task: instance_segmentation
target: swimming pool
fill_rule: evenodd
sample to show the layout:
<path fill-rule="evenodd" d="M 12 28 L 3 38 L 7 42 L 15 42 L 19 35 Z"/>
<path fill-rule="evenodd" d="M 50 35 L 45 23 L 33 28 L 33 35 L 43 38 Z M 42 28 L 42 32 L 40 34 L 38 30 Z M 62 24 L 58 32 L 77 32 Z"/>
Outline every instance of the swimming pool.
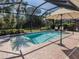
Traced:
<path fill-rule="evenodd" d="M 23 35 L 22 37 L 26 39 L 26 40 L 30 40 L 33 44 L 39 44 L 45 42 L 47 42 L 56 38 L 60 35 L 60 32 L 56 31 L 49 31 L 45 32 L 40 32 L 28 34 Z"/>

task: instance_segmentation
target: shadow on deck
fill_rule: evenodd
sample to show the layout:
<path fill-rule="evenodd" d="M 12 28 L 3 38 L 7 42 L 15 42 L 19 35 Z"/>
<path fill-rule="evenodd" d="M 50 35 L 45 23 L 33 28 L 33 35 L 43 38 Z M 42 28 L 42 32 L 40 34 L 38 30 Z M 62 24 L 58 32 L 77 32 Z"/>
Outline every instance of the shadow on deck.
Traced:
<path fill-rule="evenodd" d="M 63 50 L 63 52 L 69 57 L 65 59 L 79 59 L 79 47 L 75 47 L 75 48 L 67 50 Z"/>

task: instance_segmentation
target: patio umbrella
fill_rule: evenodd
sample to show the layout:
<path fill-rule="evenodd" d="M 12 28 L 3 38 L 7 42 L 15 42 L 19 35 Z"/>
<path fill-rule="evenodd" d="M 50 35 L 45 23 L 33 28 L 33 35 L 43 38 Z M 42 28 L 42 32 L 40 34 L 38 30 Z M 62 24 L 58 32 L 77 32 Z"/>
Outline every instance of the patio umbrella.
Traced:
<path fill-rule="evenodd" d="M 78 8 L 79 4 L 79 1 L 77 0 L 73 1 L 75 0 L 44 0 L 46 1 L 56 5 L 60 7 L 63 7 L 68 9 L 75 10 L 79 11 L 79 6 Z"/>
<path fill-rule="evenodd" d="M 48 19 L 53 19 L 58 20 L 56 19 L 61 20 L 61 25 L 60 23 L 61 27 L 61 36 L 60 43 L 62 46 L 62 20 L 65 19 L 78 19 L 79 17 L 79 11 L 76 11 L 63 8 L 61 8 L 57 10 L 46 17 Z"/>
<path fill-rule="evenodd" d="M 70 0 L 71 2 L 79 8 L 79 0 Z"/>
<path fill-rule="evenodd" d="M 61 15 L 63 16 L 62 19 L 75 19 L 79 18 L 79 11 L 76 11 L 63 8 L 61 8 L 57 10 L 46 17 L 48 19 L 56 19 L 60 20 L 61 18 L 60 14 Z"/>

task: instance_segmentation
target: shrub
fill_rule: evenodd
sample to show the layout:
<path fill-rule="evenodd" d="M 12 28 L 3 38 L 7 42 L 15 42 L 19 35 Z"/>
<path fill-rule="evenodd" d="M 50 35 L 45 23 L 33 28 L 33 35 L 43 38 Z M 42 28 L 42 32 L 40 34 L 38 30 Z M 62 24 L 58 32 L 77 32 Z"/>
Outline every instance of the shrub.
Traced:
<path fill-rule="evenodd" d="M 76 23 L 64 23 L 63 25 L 64 29 L 66 29 L 70 31 L 71 31 L 75 30 L 75 26 L 74 28 L 75 24 Z"/>
<path fill-rule="evenodd" d="M 1 29 L 0 31 L 0 36 L 1 34 Z"/>
<path fill-rule="evenodd" d="M 1 35 L 3 35 L 7 34 L 5 30 L 1 30 Z"/>
<path fill-rule="evenodd" d="M 15 32 L 20 33 L 24 33 L 24 29 L 19 29 Z"/>
<path fill-rule="evenodd" d="M 15 34 L 24 33 L 25 32 L 24 29 L 9 29 L 7 30 L 0 30 L 0 35 L 4 35 L 11 34 Z"/>
<path fill-rule="evenodd" d="M 12 34 L 16 34 L 17 29 L 11 29 Z"/>

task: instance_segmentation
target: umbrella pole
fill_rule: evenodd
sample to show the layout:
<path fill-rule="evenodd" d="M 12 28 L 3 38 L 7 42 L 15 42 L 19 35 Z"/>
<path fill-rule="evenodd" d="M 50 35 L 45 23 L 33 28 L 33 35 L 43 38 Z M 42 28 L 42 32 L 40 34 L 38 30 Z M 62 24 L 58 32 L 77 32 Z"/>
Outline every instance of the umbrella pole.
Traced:
<path fill-rule="evenodd" d="M 62 46 L 63 45 L 62 40 L 62 14 L 59 16 L 61 16 L 60 25 L 61 25 L 60 34 L 60 45 Z"/>
<path fill-rule="evenodd" d="M 75 32 L 77 27 L 75 26 L 77 26 L 76 21 L 76 19 L 74 19 L 74 24 L 75 22 L 73 32 L 73 36 Z"/>
<path fill-rule="evenodd" d="M 75 31 L 77 31 L 77 19 L 75 19 Z"/>

